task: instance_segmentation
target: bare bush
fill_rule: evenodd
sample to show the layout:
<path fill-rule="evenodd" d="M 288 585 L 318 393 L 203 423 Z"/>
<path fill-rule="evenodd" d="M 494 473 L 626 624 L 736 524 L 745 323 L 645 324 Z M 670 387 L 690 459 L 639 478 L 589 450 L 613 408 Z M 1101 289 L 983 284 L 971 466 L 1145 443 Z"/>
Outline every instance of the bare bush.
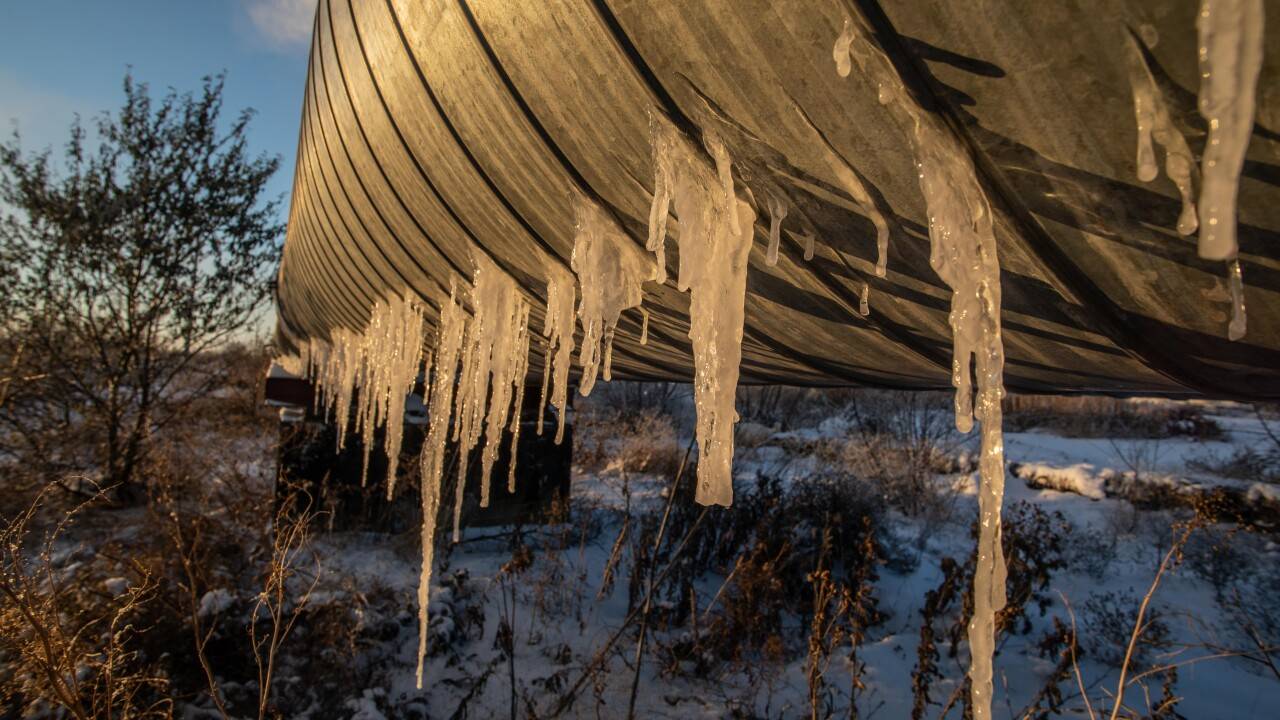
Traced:
<path fill-rule="evenodd" d="M 144 566 L 126 562 L 110 567 L 128 573 L 124 576 L 109 575 L 102 564 L 92 562 L 83 547 L 65 544 L 68 530 L 92 504 L 104 502 L 102 495 L 69 511 L 41 538 L 29 538 L 33 519 L 48 495 L 45 491 L 15 517 L 6 518 L 0 530 L 0 595 L 6 601 L 0 605 L 0 698 L 8 708 L 23 715 L 40 714 L 42 709 L 54 709 L 78 719 L 121 716 L 134 718 L 167 717 L 173 709 L 167 677 L 155 659 L 138 651 L 138 638 L 150 630 L 141 610 L 153 601 L 157 583 Z"/>
<path fill-rule="evenodd" d="M 805 406 L 812 402 L 815 395 L 819 392 L 811 389 L 774 385 L 738 386 L 735 405 L 741 421 L 786 430 L 795 427 L 797 422 L 806 419 Z"/>
<path fill-rule="evenodd" d="M 586 468 L 600 470 L 610 466 L 620 467 L 631 473 L 644 473 L 671 476 L 679 466 L 683 453 L 677 438 L 677 428 L 671 416 L 654 409 L 646 409 L 630 412 L 602 408 L 580 415 L 575 436 L 578 446 L 575 450 L 576 461 Z"/>
<path fill-rule="evenodd" d="M 1128 642 L 1134 623 L 1134 614 L 1140 603 L 1140 597 L 1131 590 L 1105 592 L 1090 596 L 1080 609 L 1083 643 L 1090 657 L 1113 668 L 1120 668 L 1125 661 Z M 1170 630 L 1163 611 L 1156 606 L 1148 610 L 1138 633 L 1138 639 L 1132 654 L 1132 666 L 1140 670 L 1149 668 L 1156 655 L 1170 648 Z"/>
<path fill-rule="evenodd" d="M 1004 400 L 1004 423 L 1007 431 L 1019 432 L 1035 429 L 1049 430 L 1066 437 L 1156 439 L 1179 436 L 1201 439 L 1220 439 L 1224 434 L 1222 427 L 1195 406 L 1183 404 L 1146 403 L 1101 396 L 1068 396 L 1010 394 Z"/>
<path fill-rule="evenodd" d="M 1238 447 L 1227 453 L 1207 452 L 1188 460 L 1188 468 L 1194 471 L 1206 472 L 1228 478 L 1251 482 L 1259 482 L 1273 484 L 1280 484 L 1280 444 L 1271 447 L 1259 448 L 1252 446 Z"/>

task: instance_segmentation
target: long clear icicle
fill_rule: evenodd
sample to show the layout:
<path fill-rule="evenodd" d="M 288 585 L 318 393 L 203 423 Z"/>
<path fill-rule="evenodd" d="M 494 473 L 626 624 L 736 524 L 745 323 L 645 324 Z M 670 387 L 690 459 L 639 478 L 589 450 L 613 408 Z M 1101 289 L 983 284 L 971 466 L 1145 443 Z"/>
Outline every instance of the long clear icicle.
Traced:
<path fill-rule="evenodd" d="M 421 531 L 422 561 L 417 597 L 419 606 L 419 639 L 416 677 L 417 687 L 421 690 L 429 629 L 428 617 L 429 593 L 434 555 L 434 542 L 439 506 L 449 420 L 458 368 L 459 354 L 467 321 L 466 313 L 457 300 L 456 287 L 451 289 L 450 300 L 441 313 L 435 354 L 434 381 L 430 383 L 430 396 L 428 404 L 429 428 L 420 458 L 421 496 L 423 518 Z M 461 497 L 463 488 L 461 479 L 457 491 Z"/>
<path fill-rule="evenodd" d="M 974 582 L 974 610 L 968 633 L 971 656 L 972 700 L 975 720 L 988 720 L 991 716 L 995 615 L 1004 607 L 1006 570 L 1001 541 L 1001 508 L 1004 486 L 1004 472 L 1001 400 L 1003 396 L 1003 350 L 1000 321 L 1000 273 L 990 205 L 978 181 L 972 160 L 962 142 L 938 118 L 925 112 L 907 92 L 893 65 L 861 26 L 848 17 L 836 48 L 844 47 L 866 76 L 877 84 L 879 101 L 902 123 L 912 127 L 911 138 L 921 189 L 926 201 L 931 243 L 931 265 L 953 292 L 950 319 L 953 335 L 953 384 L 956 388 L 955 408 L 957 429 L 970 431 L 975 414 L 981 425 L 981 439 L 978 560 Z M 978 385 L 976 410 L 971 385 L 971 362 L 975 359 Z"/>
<path fill-rule="evenodd" d="M 460 360 L 460 372 L 455 402 L 453 440 L 457 443 L 459 462 L 454 500 L 452 523 L 452 542 L 456 544 L 461 541 L 461 515 L 464 503 L 470 453 L 478 442 L 480 429 L 479 422 L 470 411 L 476 406 L 467 399 L 473 393 L 472 378 L 477 374 L 474 370 L 476 353 L 476 344 L 473 338 L 478 328 L 474 318 L 466 324 Z"/>
<path fill-rule="evenodd" d="M 576 228 L 571 266 L 578 278 L 582 296 L 578 311 L 583 330 L 583 340 L 578 359 L 582 367 L 579 391 L 584 398 L 590 393 L 602 368 L 605 379 L 609 380 L 612 343 L 615 329 L 622 311 L 640 305 L 643 298 L 642 285 L 644 281 L 657 279 L 662 263 L 650 261 L 625 234 L 612 217 L 583 194 L 574 193 Z M 656 248 L 662 247 L 662 236 L 658 235 Z"/>
<path fill-rule="evenodd" d="M 512 435 L 508 468 L 507 493 L 514 493 L 516 488 L 516 475 L 524 393 L 527 379 L 530 341 L 528 329 L 529 307 L 527 303 L 519 311 L 521 315 L 517 320 L 517 336 L 514 359 L 516 364 L 511 374 L 511 380 L 514 393 L 514 398 L 509 429 Z"/>
<path fill-rule="evenodd" d="M 1188 236 L 1197 229 L 1198 223 L 1193 186 L 1195 160 L 1183 135 L 1173 123 L 1164 95 L 1156 83 L 1137 40 L 1126 31 L 1129 77 L 1133 95 L 1134 109 L 1138 135 L 1136 161 L 1138 178 L 1144 182 L 1151 182 L 1158 176 L 1158 168 L 1153 143 L 1159 144 L 1165 152 L 1165 172 L 1178 188 L 1183 203 L 1177 226 L 1178 233 Z"/>
<path fill-rule="evenodd" d="M 670 204 L 679 222 L 679 258 L 678 289 L 691 291 L 690 326 L 695 368 L 694 385 L 699 453 L 696 499 L 701 504 L 731 505 L 733 497 L 732 472 L 734 423 L 738 422 L 734 404 L 739 372 L 744 319 L 746 272 L 756 216 L 750 205 L 735 196 L 729 152 L 715 132 L 706 132 L 703 141 L 716 166 L 714 174 L 699 158 L 690 143 L 665 119 L 656 115 L 651 118 L 651 127 L 656 189 L 650 216 L 650 244 L 660 246 L 665 230 L 667 209 Z"/>
<path fill-rule="evenodd" d="M 551 344 L 550 340 L 543 340 L 543 374 L 541 386 L 536 428 L 536 435 L 542 436 L 544 428 L 548 393 L 550 385 L 552 365 Z"/>
<path fill-rule="evenodd" d="M 1198 105 L 1200 114 L 1208 121 L 1209 134 L 1202 160 L 1201 176 L 1199 253 L 1202 258 L 1227 261 L 1232 304 L 1228 336 L 1231 340 L 1242 339 L 1246 331 L 1246 321 L 1242 275 L 1238 260 L 1237 221 L 1237 201 L 1240 174 L 1242 170 L 1254 120 L 1257 80 L 1262 63 L 1264 32 L 1264 12 L 1262 0 L 1204 0 L 1197 18 L 1199 66 L 1201 77 Z"/>
<path fill-rule="evenodd" d="M 544 373 L 553 380 L 551 394 L 551 404 L 556 410 L 558 423 L 555 443 L 560 444 L 563 439 L 567 408 L 569 376 L 574 345 L 574 338 L 576 290 L 572 275 L 559 266 L 549 266 L 547 282 L 547 311 L 544 322 L 543 336 L 547 339 Z M 539 410 L 540 416 L 545 409 L 545 396 Z M 546 396 L 545 380 L 543 395 Z"/>

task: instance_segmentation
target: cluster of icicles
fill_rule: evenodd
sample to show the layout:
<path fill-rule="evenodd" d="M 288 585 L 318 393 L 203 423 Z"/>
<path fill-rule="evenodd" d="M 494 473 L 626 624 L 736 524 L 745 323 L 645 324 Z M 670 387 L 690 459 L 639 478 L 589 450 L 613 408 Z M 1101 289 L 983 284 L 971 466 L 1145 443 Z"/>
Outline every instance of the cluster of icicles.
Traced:
<path fill-rule="evenodd" d="M 1165 152 L 1165 172 L 1178 188 L 1183 203 L 1176 230 L 1186 236 L 1199 230 L 1198 251 L 1201 258 L 1226 261 L 1231 303 L 1228 339 L 1239 340 L 1246 334 L 1246 314 L 1242 273 L 1238 256 L 1236 209 L 1239 181 L 1254 120 L 1257 79 L 1262 65 L 1264 14 L 1262 0 L 1204 0 L 1197 17 L 1198 59 L 1201 80 L 1197 108 L 1208 124 L 1208 136 L 1198 172 L 1186 139 L 1174 123 L 1165 98 L 1147 63 L 1146 49 L 1131 32 L 1126 39 L 1129 70 L 1138 135 L 1136 163 L 1138 179 L 1149 183 L 1159 175 L 1153 141 Z M 1198 183 L 1200 189 L 1198 201 L 1193 190 Z"/>
<path fill-rule="evenodd" d="M 638 343 L 647 341 L 649 314 L 642 308 L 644 282 L 665 283 L 668 214 L 678 221 L 679 265 L 676 288 L 689 293 L 699 456 L 696 498 L 699 503 L 731 505 L 734 409 L 743 334 L 746 274 L 756 218 L 752 205 L 737 196 L 728 147 L 713 130 L 702 133 L 708 164 L 691 140 L 657 114 L 650 121 L 655 180 L 645 255 L 607 211 L 580 191 L 573 194 L 576 232 L 569 270 L 549 260 L 546 267 L 546 308 L 541 337 L 543 360 L 537 433 L 543 433 L 543 414 L 548 403 L 557 410 L 557 444 L 563 437 L 576 320 L 582 327 L 580 393 L 586 396 L 599 378 L 610 380 L 614 338 L 622 312 L 638 307 L 644 321 Z M 529 369 L 531 303 L 514 279 L 481 252 L 473 252 L 474 275 L 470 287 L 455 277 L 437 323 L 434 351 L 423 358 L 425 311 L 415 299 L 395 297 L 376 303 L 364 330 L 337 329 L 328 341 L 313 340 L 301 359 L 285 360 L 308 368 L 325 409 L 335 415 L 341 448 L 352 416 L 364 441 L 366 469 L 376 427 L 385 426 L 388 498 L 394 491 L 406 398 L 420 381 L 429 418 L 421 459 L 422 563 L 418 594 L 420 630 L 417 679 L 420 688 L 427 645 L 429 592 L 447 441 L 457 442 L 460 483 L 466 481 L 468 456 L 481 442 L 480 504 L 489 505 L 491 475 L 505 431 L 512 434 L 507 490 L 513 492 L 523 396 Z M 921 109 L 861 19 L 848 18 L 832 52 L 838 74 L 847 78 L 855 66 L 877 89 L 878 100 L 908 133 L 927 210 L 932 266 L 950 289 L 956 427 L 968 433 L 977 419 L 981 427 L 978 561 L 974 581 L 974 610 L 969 629 L 973 717 L 984 720 L 991 715 L 995 615 L 1005 606 L 1005 565 L 1001 541 L 1001 510 L 1004 482 L 1001 400 L 1004 394 L 999 263 L 991 208 L 964 143 L 936 116 Z M 1200 229 L 1200 255 L 1229 261 L 1233 301 L 1232 340 L 1244 334 L 1244 309 L 1235 235 L 1235 194 L 1252 121 L 1255 83 L 1261 56 L 1262 13 L 1260 0 L 1206 0 L 1198 21 L 1202 75 L 1200 107 L 1211 127 L 1199 181 L 1190 149 L 1174 124 L 1139 46 L 1130 39 L 1130 71 L 1139 130 L 1138 177 L 1147 182 L 1157 175 L 1152 139 L 1165 150 L 1165 170 L 1178 187 L 1185 205 L 1177 227 L 1185 235 Z M 826 162 L 843 189 L 872 222 L 877 232 L 876 276 L 885 277 L 889 226 L 854 170 L 828 145 Z M 770 222 L 766 264 L 775 265 L 787 204 L 781 197 L 766 196 Z M 453 538 L 459 540 L 463 491 L 454 493 Z M 859 313 L 868 314 L 869 286 L 863 282 Z M 805 258 L 813 256 L 813 237 L 806 237 Z M 1201 184 L 1198 213 L 1192 188 Z"/>
<path fill-rule="evenodd" d="M 364 442 L 362 485 L 366 484 L 370 449 L 374 443 L 376 427 L 385 426 L 385 446 L 388 458 L 387 497 L 393 497 L 397 472 L 407 395 L 412 392 L 418 379 L 424 341 L 424 318 L 422 308 L 415 300 L 394 297 L 374 304 L 366 329 L 358 333 L 343 327 L 333 331 L 330 342 L 312 339 L 306 355 L 317 390 L 317 401 L 335 416 L 338 428 L 338 449 L 344 448 L 353 403 L 358 404 L 354 415 L 356 427 Z"/>
<path fill-rule="evenodd" d="M 664 121 L 654 120 L 653 135 L 657 182 L 649 244 L 657 259 L 647 256 L 606 210 L 582 193 L 574 193 L 575 235 L 569 271 L 554 262 L 547 262 L 540 413 L 549 404 L 558 411 L 557 444 L 563 437 L 576 319 L 582 326 L 580 393 L 587 396 L 599 377 L 610 380 L 614 337 L 622 312 L 639 307 L 644 321 L 638 343 L 647 343 L 648 315 L 642 308 L 644 281 L 665 281 L 664 242 L 669 204 L 681 223 L 679 289 L 690 291 L 699 448 L 697 501 L 727 505 L 732 502 L 734 400 L 740 363 L 747 263 L 756 216 L 750 205 L 736 197 L 727 150 L 713 135 L 705 139 L 717 171 L 700 164 L 690 142 Z M 420 382 L 428 414 L 428 428 L 420 458 L 423 554 L 418 595 L 420 626 L 417 681 L 421 688 L 429 631 L 427 611 L 447 441 L 457 443 L 458 480 L 465 483 L 469 455 L 481 443 L 480 506 L 489 505 L 491 476 L 505 432 L 512 433 L 506 490 L 513 493 L 524 390 L 529 370 L 531 304 L 513 278 L 482 252 L 473 252 L 474 276 L 468 289 L 455 277 L 437 323 L 434 351 L 423 358 L 425 313 L 416 299 L 395 297 L 376 303 L 365 330 L 336 329 L 328 341 L 312 340 L 304 360 L 318 389 L 317 402 L 334 415 L 342 448 L 351 416 L 364 441 L 366 470 L 376 428 L 385 426 L 389 499 L 394 491 L 406 396 Z M 454 492 L 453 539 L 459 541 L 464 492 Z"/>
<path fill-rule="evenodd" d="M 878 99 L 910 133 L 912 148 L 928 215 L 932 267 L 952 290 L 953 378 L 957 429 L 968 433 L 976 416 L 981 426 L 978 562 L 974 582 L 974 610 L 969 628 L 971 697 L 974 717 L 980 720 L 991 717 L 995 615 L 1004 607 L 1006 572 L 1001 541 L 1001 510 L 1004 482 L 1001 400 L 1004 355 L 1001 337 L 999 265 L 990 206 L 977 178 L 972 161 L 958 137 L 936 117 L 924 111 L 907 91 L 891 61 L 872 40 L 864 24 L 848 17 L 832 51 L 838 75 L 847 77 L 855 65 L 876 86 Z M 1235 341 L 1245 334 L 1245 310 L 1236 236 L 1236 199 L 1240 175 L 1253 122 L 1256 82 L 1262 58 L 1263 16 L 1261 0 L 1204 0 L 1197 21 L 1201 78 L 1199 110 L 1209 123 L 1209 136 L 1198 180 L 1192 152 L 1172 121 L 1161 92 L 1134 37 L 1129 38 L 1130 73 L 1138 128 L 1138 178 L 1149 182 L 1158 175 L 1152 139 L 1164 149 L 1166 172 L 1178 188 L 1184 204 L 1177 228 L 1184 236 L 1200 229 L 1199 254 L 1206 259 L 1227 260 L 1232 303 L 1228 337 Z M 977 402 L 971 384 L 971 361 L 976 366 Z M 1198 214 L 1192 186 L 1200 183 Z"/>

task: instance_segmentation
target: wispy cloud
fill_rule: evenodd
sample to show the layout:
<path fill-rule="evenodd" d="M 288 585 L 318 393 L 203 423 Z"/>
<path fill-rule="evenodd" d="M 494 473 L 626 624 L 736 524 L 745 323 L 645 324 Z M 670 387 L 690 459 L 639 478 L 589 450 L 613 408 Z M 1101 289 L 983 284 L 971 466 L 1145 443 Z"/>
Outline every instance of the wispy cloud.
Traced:
<path fill-rule="evenodd" d="M 316 5 L 316 0 L 244 0 L 249 18 L 256 31 L 277 48 L 284 49 L 293 49 L 307 44 L 310 38 Z"/>

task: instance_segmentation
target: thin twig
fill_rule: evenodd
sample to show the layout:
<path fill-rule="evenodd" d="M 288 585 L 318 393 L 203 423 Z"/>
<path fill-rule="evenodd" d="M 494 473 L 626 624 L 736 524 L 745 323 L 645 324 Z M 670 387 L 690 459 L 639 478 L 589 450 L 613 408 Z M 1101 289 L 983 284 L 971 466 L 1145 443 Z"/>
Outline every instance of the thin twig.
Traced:
<path fill-rule="evenodd" d="M 642 609 L 637 607 L 624 619 L 623 623 L 609 639 L 566 693 L 560 697 L 551 713 L 551 717 L 558 717 L 570 707 L 587 678 L 595 668 L 607 656 L 623 633 L 640 614 Z M 692 536 L 697 530 L 711 507 L 705 505 L 702 510 L 672 555 L 667 565 L 654 583 L 660 584 L 675 566 L 676 560 L 680 557 Z"/>
<path fill-rule="evenodd" d="M 1137 617 L 1132 630 L 1120 670 L 1114 705 L 1108 720 L 1117 720 L 1122 707 L 1124 691 L 1127 684 L 1126 678 L 1135 648 L 1144 628 L 1144 620 L 1145 614 L 1164 573 L 1189 537 L 1195 526 L 1194 521 L 1186 524 L 1180 537 L 1175 540 L 1164 556 L 1149 588 L 1141 601 Z"/>
<path fill-rule="evenodd" d="M 634 718 L 635 705 L 641 668 L 653 593 L 655 588 L 653 567 L 651 562 L 649 569 L 648 585 L 644 602 L 635 656 L 635 660 L 628 707 L 628 720 Z M 670 513 L 695 441 L 692 437 L 668 493 L 667 501 L 654 545 L 652 558 L 656 560 L 664 538 Z"/>
<path fill-rule="evenodd" d="M 1076 650 L 1077 644 L 1077 629 L 1075 616 L 1068 599 L 1063 592 L 1058 592 L 1067 611 L 1071 625 L 1071 641 L 1069 647 L 1073 670 L 1077 681 L 1081 696 L 1085 704 L 1086 709 L 1091 720 L 1096 720 L 1096 715 L 1089 699 L 1078 663 Z"/>

